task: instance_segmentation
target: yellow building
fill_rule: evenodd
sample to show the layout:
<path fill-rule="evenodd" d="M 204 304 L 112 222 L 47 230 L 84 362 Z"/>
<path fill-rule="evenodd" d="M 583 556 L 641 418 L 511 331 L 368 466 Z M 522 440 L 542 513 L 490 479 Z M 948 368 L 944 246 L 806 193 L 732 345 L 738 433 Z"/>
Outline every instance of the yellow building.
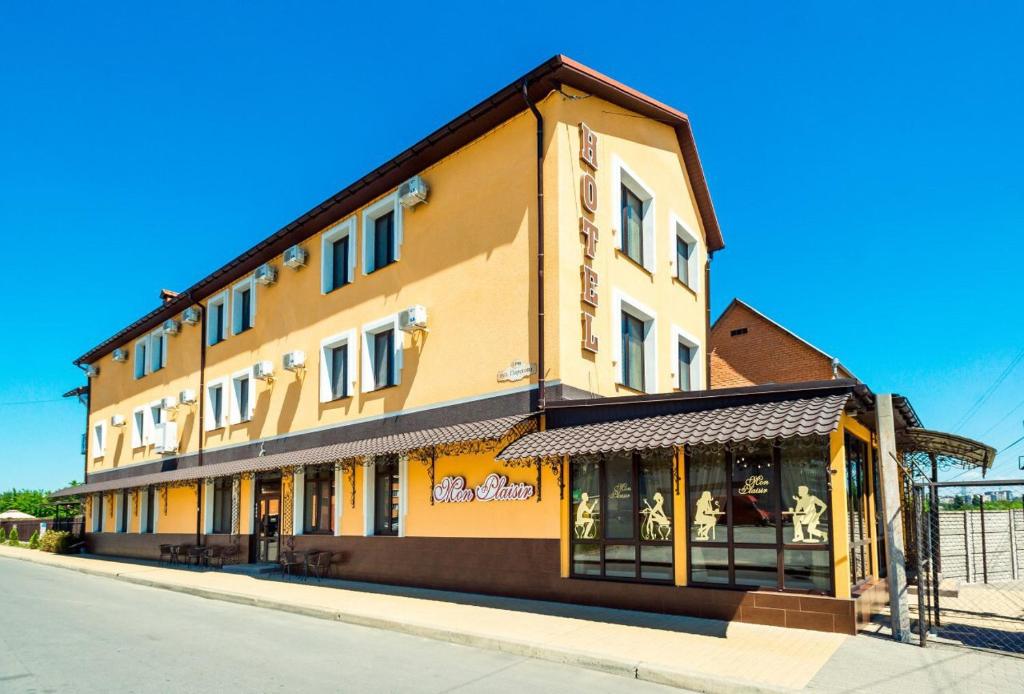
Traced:
<path fill-rule="evenodd" d="M 272 563 L 305 551 L 332 576 L 618 606 L 847 632 L 855 628 L 855 596 L 879 578 L 873 483 L 872 394 L 853 380 L 708 391 L 709 258 L 724 245 L 686 116 L 567 58 L 557 55 L 187 289 L 163 294 L 161 305 L 76 360 L 89 373 L 86 485 L 56 494 L 85 496 L 89 547 L 94 552 L 138 557 Z M 919 424 L 908 405 L 896 413 L 901 426 Z"/>

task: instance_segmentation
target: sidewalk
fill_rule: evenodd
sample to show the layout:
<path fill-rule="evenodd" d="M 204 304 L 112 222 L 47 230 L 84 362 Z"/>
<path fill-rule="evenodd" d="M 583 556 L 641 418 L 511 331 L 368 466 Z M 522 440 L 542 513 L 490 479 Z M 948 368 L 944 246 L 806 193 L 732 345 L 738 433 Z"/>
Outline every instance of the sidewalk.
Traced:
<path fill-rule="evenodd" d="M 200 596 L 384 629 L 601 670 L 625 676 L 706 692 L 766 692 L 808 689 L 820 691 L 895 691 L 926 687 L 928 692 L 961 690 L 967 677 L 976 691 L 983 680 L 1005 685 L 1024 681 L 1024 660 L 936 648 L 920 649 L 866 636 L 852 637 L 799 630 L 600 608 L 341 581 L 288 582 L 221 572 L 170 568 L 146 562 L 118 561 L 88 556 L 59 556 L 0 545 L 0 558 L 13 558 Z"/>

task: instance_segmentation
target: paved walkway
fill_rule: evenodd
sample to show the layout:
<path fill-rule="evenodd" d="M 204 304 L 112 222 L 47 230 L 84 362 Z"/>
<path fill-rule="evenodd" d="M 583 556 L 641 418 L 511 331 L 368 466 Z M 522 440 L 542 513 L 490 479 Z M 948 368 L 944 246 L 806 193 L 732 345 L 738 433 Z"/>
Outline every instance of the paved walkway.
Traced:
<path fill-rule="evenodd" d="M 592 668 L 640 679 L 708 692 L 782 691 L 808 688 L 821 691 L 890 691 L 904 693 L 912 688 L 926 687 L 925 691 L 952 691 L 963 688 L 963 678 L 989 675 L 1011 689 L 1024 679 L 1024 659 L 901 645 L 868 636 L 851 637 L 807 631 L 601 608 L 328 580 L 322 584 L 263 579 L 217 571 L 191 570 L 87 556 L 57 556 L 30 550 L 0 546 L 0 555 L 205 597 L 276 609 Z"/>

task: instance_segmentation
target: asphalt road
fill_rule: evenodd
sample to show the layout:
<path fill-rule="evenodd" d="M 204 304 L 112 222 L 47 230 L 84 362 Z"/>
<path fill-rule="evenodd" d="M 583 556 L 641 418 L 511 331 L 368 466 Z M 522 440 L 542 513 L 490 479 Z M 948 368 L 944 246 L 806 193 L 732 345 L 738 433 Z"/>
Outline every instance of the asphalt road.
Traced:
<path fill-rule="evenodd" d="M 670 693 L 679 690 L 574 667 L 379 630 L 200 598 L 8 559 L 0 559 L 0 692 L 337 692 L 525 692 L 573 691 L 594 694 L 605 692 Z"/>

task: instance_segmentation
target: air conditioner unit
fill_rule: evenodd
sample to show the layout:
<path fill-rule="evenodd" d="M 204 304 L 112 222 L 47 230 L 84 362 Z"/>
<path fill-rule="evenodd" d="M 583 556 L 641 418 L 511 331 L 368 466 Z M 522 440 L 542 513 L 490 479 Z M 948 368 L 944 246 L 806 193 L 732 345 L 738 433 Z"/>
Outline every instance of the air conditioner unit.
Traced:
<path fill-rule="evenodd" d="M 98 376 L 100 371 L 98 366 L 92 365 L 90 364 L 85 367 L 85 372 L 88 378 L 94 378 Z"/>
<path fill-rule="evenodd" d="M 179 334 L 180 330 L 180 323 L 173 319 L 169 319 L 163 323 L 162 327 L 164 335 L 175 335 Z"/>
<path fill-rule="evenodd" d="M 287 249 L 283 255 L 283 264 L 288 267 L 294 269 L 298 269 L 306 265 L 307 259 L 307 253 L 301 246 L 296 245 Z"/>
<path fill-rule="evenodd" d="M 253 376 L 258 379 L 263 380 L 267 380 L 273 378 L 273 363 L 268 360 L 256 362 L 253 366 Z"/>
<path fill-rule="evenodd" d="M 129 355 L 127 350 L 123 348 L 117 348 L 113 350 L 112 357 L 115 362 L 127 362 Z"/>
<path fill-rule="evenodd" d="M 184 389 L 180 391 L 178 400 L 179 404 L 184 405 L 190 405 L 196 403 L 196 394 L 194 390 L 190 389 Z"/>
<path fill-rule="evenodd" d="M 399 326 L 401 330 L 408 331 L 425 330 L 427 327 L 427 311 L 425 307 L 421 305 L 416 305 L 404 310 L 399 313 Z"/>
<path fill-rule="evenodd" d="M 126 420 L 124 416 L 119 414 L 115 414 L 111 416 L 110 424 L 114 427 L 122 427 L 126 425 Z"/>
<path fill-rule="evenodd" d="M 160 399 L 160 408 L 164 410 L 174 410 L 178 405 L 178 400 L 172 396 L 168 396 Z"/>
<path fill-rule="evenodd" d="M 177 423 L 173 421 L 168 421 L 155 424 L 153 438 L 155 452 L 164 455 L 176 453 L 178 448 L 178 434 Z"/>
<path fill-rule="evenodd" d="M 195 307 L 187 307 L 182 314 L 182 321 L 189 325 L 195 325 L 199 323 L 201 319 L 200 310 Z"/>
<path fill-rule="evenodd" d="M 262 264 L 254 271 L 254 277 L 256 282 L 265 286 L 271 285 L 275 283 L 277 278 L 277 271 L 271 264 Z"/>
<path fill-rule="evenodd" d="M 429 190 L 429 188 L 425 181 L 419 176 L 415 176 L 400 185 L 398 192 L 399 201 L 402 206 L 408 208 L 412 207 L 418 204 L 426 202 Z"/>
<path fill-rule="evenodd" d="M 282 360 L 284 369 L 290 371 L 295 371 L 305 367 L 305 353 L 301 349 L 284 353 Z"/>

